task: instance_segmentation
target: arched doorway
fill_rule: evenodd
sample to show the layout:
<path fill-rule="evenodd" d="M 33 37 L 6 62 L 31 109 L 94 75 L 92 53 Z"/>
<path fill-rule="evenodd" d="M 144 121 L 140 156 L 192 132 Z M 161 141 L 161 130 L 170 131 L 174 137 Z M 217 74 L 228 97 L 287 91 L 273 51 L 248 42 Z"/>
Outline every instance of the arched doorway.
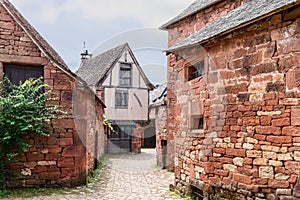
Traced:
<path fill-rule="evenodd" d="M 156 148 L 156 134 L 155 127 L 151 127 L 147 128 L 144 132 L 144 148 Z"/>

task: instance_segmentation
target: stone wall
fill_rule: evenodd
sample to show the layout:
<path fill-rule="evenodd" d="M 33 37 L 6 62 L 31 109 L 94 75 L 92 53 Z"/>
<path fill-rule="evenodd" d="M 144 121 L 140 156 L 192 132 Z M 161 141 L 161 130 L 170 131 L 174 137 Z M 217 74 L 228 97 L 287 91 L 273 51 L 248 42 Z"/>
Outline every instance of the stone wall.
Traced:
<path fill-rule="evenodd" d="M 142 142 L 143 128 L 143 123 L 139 122 L 135 122 L 136 126 L 133 128 L 131 140 L 131 152 L 134 153 L 141 153 Z"/>
<path fill-rule="evenodd" d="M 85 183 L 88 176 L 95 163 L 94 156 L 101 157 L 104 151 L 103 149 L 106 136 L 104 135 L 102 122 L 103 106 L 88 89 L 81 86 L 75 88 L 76 82 L 75 74 L 72 78 L 72 73 L 62 67 L 58 67 L 53 60 L 49 60 L 46 56 L 31 39 L 26 33 L 14 20 L 1 5 L 0 8 L 0 81 L 3 77 L 3 64 L 9 63 L 11 64 L 35 66 L 44 68 L 44 79 L 47 84 L 53 87 L 57 99 L 47 102 L 50 103 L 61 105 L 68 114 L 62 119 L 52 119 L 51 124 L 54 132 L 48 137 L 34 137 L 29 134 L 28 139 L 31 146 L 26 153 L 18 158 L 18 162 L 11 164 L 10 169 L 22 174 L 24 176 L 16 181 L 12 180 L 7 182 L 7 187 L 35 187 L 57 185 L 72 186 Z M 81 118 L 74 112 L 74 105 L 77 109 L 82 111 L 80 116 L 85 116 Z M 93 148 L 97 140 L 98 142 L 98 149 Z M 98 138 L 95 138 L 95 131 L 98 131 Z M 81 102 L 81 104 L 73 104 L 75 102 Z M 76 97 L 74 102 L 74 95 Z"/>
<path fill-rule="evenodd" d="M 178 191 L 189 194 L 191 184 L 201 189 L 213 200 L 218 194 L 227 199 L 255 199 L 255 197 L 264 199 L 292 199 L 299 196 L 297 180 L 300 171 L 299 146 L 300 127 L 299 118 L 299 87 L 300 41 L 299 16 L 296 9 L 289 9 L 288 11 L 277 14 L 221 37 L 216 38 L 202 47 L 197 47 L 168 55 L 168 131 L 175 136 L 175 186 Z M 200 56 L 206 59 L 205 73 L 203 77 L 188 81 L 186 77 L 186 71 L 187 67 L 194 64 Z M 191 130 L 191 120 L 194 115 L 204 116 L 204 130 Z M 171 37 L 169 45 L 172 45 L 175 40 Z M 193 21 L 195 27 L 200 23 Z M 194 31 L 185 28 L 190 33 Z"/>
<path fill-rule="evenodd" d="M 173 145 L 174 141 L 174 137 L 170 135 L 168 135 L 167 126 L 167 106 L 163 103 L 164 104 L 155 105 L 155 104 L 150 106 L 150 113 L 153 115 L 151 116 L 155 123 L 156 141 L 156 155 L 157 165 L 158 165 L 164 168 L 173 168 L 174 162 L 173 163 L 174 153 L 174 147 Z"/>

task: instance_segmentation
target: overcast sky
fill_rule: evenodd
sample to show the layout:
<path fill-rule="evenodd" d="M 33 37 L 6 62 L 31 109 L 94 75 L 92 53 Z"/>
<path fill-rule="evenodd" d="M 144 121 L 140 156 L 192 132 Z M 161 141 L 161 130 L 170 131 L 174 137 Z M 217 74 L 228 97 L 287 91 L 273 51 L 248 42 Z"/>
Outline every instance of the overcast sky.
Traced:
<path fill-rule="evenodd" d="M 161 51 L 167 47 L 167 35 L 165 31 L 158 30 L 158 27 L 177 15 L 193 2 L 193 0 L 10 0 L 23 15 L 38 31 L 62 57 L 74 72 L 78 69 L 80 62 L 80 53 L 83 52 L 83 42 L 86 42 L 87 49 L 95 55 L 120 44 L 128 42 L 146 73 L 152 82 L 157 83 L 165 82 L 166 78 L 166 61 L 165 56 Z"/>

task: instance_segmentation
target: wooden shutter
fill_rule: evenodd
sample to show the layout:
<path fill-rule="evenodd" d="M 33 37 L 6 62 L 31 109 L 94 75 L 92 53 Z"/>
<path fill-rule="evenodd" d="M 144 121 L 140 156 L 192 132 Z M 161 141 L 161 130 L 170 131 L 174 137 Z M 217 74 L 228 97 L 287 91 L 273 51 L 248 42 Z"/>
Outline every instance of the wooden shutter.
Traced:
<path fill-rule="evenodd" d="M 42 66 L 26 66 L 20 65 L 4 64 L 4 75 L 14 84 L 18 86 L 21 80 L 23 82 L 30 78 L 39 78 L 44 76 L 44 71 Z"/>

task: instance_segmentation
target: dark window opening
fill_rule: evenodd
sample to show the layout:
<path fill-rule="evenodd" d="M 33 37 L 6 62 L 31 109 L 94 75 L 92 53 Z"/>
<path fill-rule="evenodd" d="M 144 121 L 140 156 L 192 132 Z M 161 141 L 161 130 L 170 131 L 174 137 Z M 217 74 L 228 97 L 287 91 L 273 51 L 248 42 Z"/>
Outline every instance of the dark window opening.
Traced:
<path fill-rule="evenodd" d="M 128 107 L 128 100 L 129 96 L 128 95 L 128 91 L 121 90 L 117 90 L 115 95 L 116 97 L 116 102 L 115 104 L 116 108 L 123 109 L 127 109 Z"/>
<path fill-rule="evenodd" d="M 18 65 L 4 64 L 4 71 L 5 77 L 6 77 L 15 85 L 19 85 L 21 80 L 22 83 L 31 78 L 39 78 L 44 76 L 44 72 L 43 67 L 39 66 L 26 66 Z"/>
<path fill-rule="evenodd" d="M 120 86 L 129 86 L 127 87 L 131 86 L 131 72 L 132 66 L 131 68 L 131 63 L 121 63 L 120 66 Z"/>
<path fill-rule="evenodd" d="M 192 185 L 191 186 L 192 198 L 195 200 L 203 200 L 204 198 L 203 190 L 199 189 L 199 188 Z"/>
<path fill-rule="evenodd" d="M 204 60 L 202 60 L 196 64 L 192 66 L 188 67 L 188 81 L 189 81 L 198 77 L 200 77 L 204 75 L 204 68 L 205 64 Z"/>
<path fill-rule="evenodd" d="M 192 118 L 191 129 L 195 130 L 193 129 L 203 129 L 204 127 L 204 118 L 202 117 L 194 117 Z"/>
<path fill-rule="evenodd" d="M 43 77 L 44 77 L 44 70 L 42 66 L 34 66 L 18 65 L 8 64 L 4 64 L 3 72 L 5 77 L 8 78 L 13 85 L 17 86 L 21 83 L 20 82 L 24 83 L 27 80 L 32 78 L 33 79 L 37 79 Z M 6 88 L 9 90 L 7 91 L 11 91 L 14 88 Z M 42 88 L 41 93 L 45 91 Z M 8 85 L 5 85 L 5 87 L 9 87 Z"/>

